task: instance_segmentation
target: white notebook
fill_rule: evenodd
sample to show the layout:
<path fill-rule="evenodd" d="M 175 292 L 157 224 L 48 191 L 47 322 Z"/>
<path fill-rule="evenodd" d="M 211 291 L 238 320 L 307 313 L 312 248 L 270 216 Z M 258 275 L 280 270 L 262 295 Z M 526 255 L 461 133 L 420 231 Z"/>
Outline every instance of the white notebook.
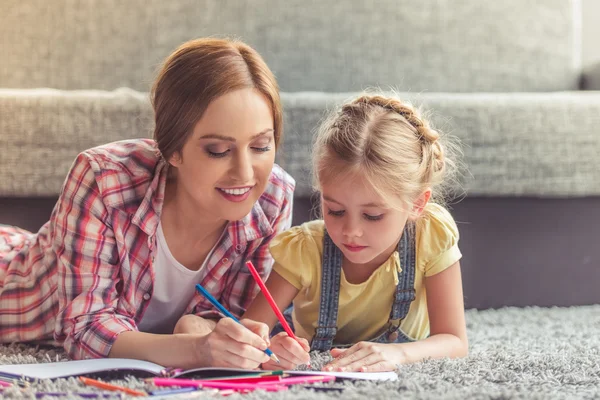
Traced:
<path fill-rule="evenodd" d="M 132 359 L 102 358 L 96 359 L 71 361 L 47 363 L 0 365 L 0 375 L 7 378 L 50 379 L 113 371 L 133 371 L 146 372 L 158 376 L 181 377 L 188 374 L 210 377 L 229 375 L 234 375 L 256 373 L 256 370 L 251 370 L 227 368 L 202 368 L 171 371 L 160 365 L 150 362 Z M 396 372 L 377 372 L 373 373 L 353 372 L 298 371 L 284 371 L 291 375 L 330 375 L 340 379 L 365 380 L 398 380 Z"/>

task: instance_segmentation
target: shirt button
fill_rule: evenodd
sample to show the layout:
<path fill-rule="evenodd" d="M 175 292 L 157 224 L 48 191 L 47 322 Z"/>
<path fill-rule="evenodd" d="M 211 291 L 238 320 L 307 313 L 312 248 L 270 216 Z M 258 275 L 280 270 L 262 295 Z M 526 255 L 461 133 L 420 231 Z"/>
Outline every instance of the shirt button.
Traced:
<path fill-rule="evenodd" d="M 145 293 L 143 296 L 143 299 L 146 301 L 150 299 L 151 297 L 149 293 Z"/>
<path fill-rule="evenodd" d="M 243 251 L 245 247 L 243 245 L 239 244 L 238 243 L 235 247 L 235 248 L 238 253 Z"/>
<path fill-rule="evenodd" d="M 228 262 L 229 261 L 228 258 L 223 258 L 221 262 L 224 264 Z"/>

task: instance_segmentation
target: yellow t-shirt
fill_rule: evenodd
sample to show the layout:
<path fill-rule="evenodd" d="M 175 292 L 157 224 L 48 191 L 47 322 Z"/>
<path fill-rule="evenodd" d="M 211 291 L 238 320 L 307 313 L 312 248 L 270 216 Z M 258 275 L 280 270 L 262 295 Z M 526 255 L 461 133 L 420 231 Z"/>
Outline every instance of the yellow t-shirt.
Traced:
<path fill-rule="evenodd" d="M 274 270 L 300 291 L 294 301 L 293 322 L 297 335 L 310 340 L 314 334 L 318 319 L 321 287 L 321 267 L 324 231 L 324 221 L 315 220 L 293 228 L 280 234 L 271 241 L 270 250 L 275 261 Z M 439 273 L 455 263 L 462 257 L 457 243 L 459 238 L 457 226 L 449 212 L 438 204 L 429 203 L 416 225 L 415 299 L 411 304 L 408 314 L 401 324 L 402 331 L 414 340 L 423 339 L 429 335 L 429 325 L 424 278 Z M 341 273 L 336 343 L 350 344 L 375 337 L 382 329 L 388 321 L 398 280 L 397 273 L 401 268 L 398 252 L 396 250 L 386 262 L 375 271 L 365 283 L 351 284 L 346 280 L 343 269 Z"/>

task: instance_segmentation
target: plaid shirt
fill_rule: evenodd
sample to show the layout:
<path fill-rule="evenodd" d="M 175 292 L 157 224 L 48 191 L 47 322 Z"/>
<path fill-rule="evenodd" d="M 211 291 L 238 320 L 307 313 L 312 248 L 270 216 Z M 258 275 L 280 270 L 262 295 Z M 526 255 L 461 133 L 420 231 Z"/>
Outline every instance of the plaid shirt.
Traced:
<path fill-rule="evenodd" d="M 159 158 L 155 143 L 151 140 L 129 140 L 109 144 L 88 150 L 79 155 L 72 166 L 50 219 L 36 235 L 13 227 L 0 227 L 0 342 L 54 339 L 62 343 L 69 356 L 74 359 L 106 357 L 119 332 L 136 330 L 152 295 L 154 279 L 152 265 L 156 243 L 156 233 L 163 204 L 168 165 Z M 208 260 L 199 282 L 235 315 L 240 316 L 259 290 L 244 262 L 251 259 L 263 278 L 270 273 L 273 261 L 268 250 L 268 241 L 278 233 L 290 227 L 294 181 L 285 171 L 275 164 L 265 191 L 248 215 L 241 220 L 229 223 L 223 236 Z M 188 305 L 186 312 L 209 318 L 219 318 L 212 305 L 203 296 L 196 294 Z"/>

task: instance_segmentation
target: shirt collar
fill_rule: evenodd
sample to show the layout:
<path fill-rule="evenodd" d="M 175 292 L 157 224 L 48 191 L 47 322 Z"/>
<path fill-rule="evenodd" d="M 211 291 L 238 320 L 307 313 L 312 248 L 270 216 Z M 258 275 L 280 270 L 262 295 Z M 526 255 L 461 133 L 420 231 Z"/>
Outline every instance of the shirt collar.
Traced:
<path fill-rule="evenodd" d="M 132 218 L 132 222 L 143 230 L 146 234 L 151 236 L 155 234 L 159 223 L 164 201 L 164 196 L 168 173 L 168 164 L 161 158 L 157 164 L 153 179 L 146 192 L 144 197 L 141 202 L 140 206 Z"/>
<path fill-rule="evenodd" d="M 138 226 L 148 235 L 155 235 L 158 226 L 164 202 L 165 189 L 168 175 L 168 163 L 161 159 L 157 165 L 154 177 L 138 209 L 132 219 L 132 222 Z M 249 214 L 237 221 L 231 221 L 228 225 L 228 232 L 234 244 L 244 246 L 247 242 L 269 236 L 274 232 L 273 228 L 258 201 L 253 206 Z"/>

